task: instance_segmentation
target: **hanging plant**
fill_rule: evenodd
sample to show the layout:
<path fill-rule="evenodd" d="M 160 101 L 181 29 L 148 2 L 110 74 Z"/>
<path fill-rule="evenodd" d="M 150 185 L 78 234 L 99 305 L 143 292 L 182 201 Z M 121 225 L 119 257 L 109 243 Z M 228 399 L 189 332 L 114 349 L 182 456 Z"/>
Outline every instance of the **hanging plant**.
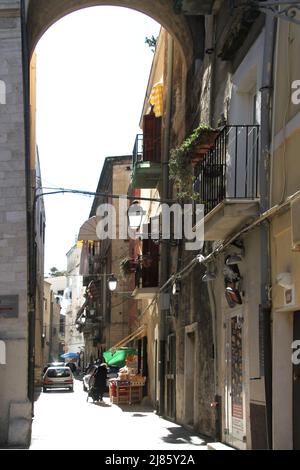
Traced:
<path fill-rule="evenodd" d="M 177 197 L 182 200 L 187 199 L 198 199 L 199 195 L 194 193 L 193 186 L 195 179 L 193 172 L 193 167 L 214 144 L 216 138 L 220 131 L 211 128 L 206 124 L 202 124 L 193 131 L 191 135 L 187 137 L 181 145 L 171 150 L 169 165 L 170 174 L 170 178 L 174 183 L 177 189 Z"/>

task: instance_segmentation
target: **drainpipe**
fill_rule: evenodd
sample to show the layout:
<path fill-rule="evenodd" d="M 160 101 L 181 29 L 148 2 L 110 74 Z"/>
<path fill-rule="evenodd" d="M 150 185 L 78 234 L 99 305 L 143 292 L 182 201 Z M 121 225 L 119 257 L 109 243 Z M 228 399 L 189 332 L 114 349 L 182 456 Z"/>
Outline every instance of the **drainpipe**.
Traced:
<path fill-rule="evenodd" d="M 260 212 L 262 213 L 269 209 L 270 205 L 269 195 L 270 195 L 269 181 L 270 169 L 270 155 L 271 133 L 270 107 L 272 96 L 273 61 L 276 32 L 276 23 L 273 17 L 267 13 L 265 27 L 265 41 L 264 45 L 261 96 L 261 156 L 259 164 L 260 186 Z M 267 448 L 272 450 L 272 356 L 271 333 L 271 305 L 269 297 L 269 288 L 271 284 L 271 272 L 269 246 L 269 222 L 261 224 L 260 235 L 260 246 L 261 294 L 261 301 L 260 310 L 264 348 L 264 372 L 265 384 Z"/>
<path fill-rule="evenodd" d="M 168 34 L 167 68 L 167 86 L 166 107 L 165 126 L 163 142 L 162 167 L 162 199 L 165 200 L 169 199 L 169 168 L 168 164 L 169 160 L 170 140 L 171 123 L 172 101 L 172 89 L 173 67 L 173 59 L 174 45 L 173 38 Z M 166 332 L 166 322 L 167 310 L 161 308 L 161 305 L 159 308 L 159 380 L 160 384 L 159 391 L 159 407 L 158 412 L 160 415 L 164 415 L 165 409 L 165 354 Z M 167 282 L 169 275 L 169 244 L 164 242 L 161 246 L 160 279 L 160 285 L 162 286 Z"/>

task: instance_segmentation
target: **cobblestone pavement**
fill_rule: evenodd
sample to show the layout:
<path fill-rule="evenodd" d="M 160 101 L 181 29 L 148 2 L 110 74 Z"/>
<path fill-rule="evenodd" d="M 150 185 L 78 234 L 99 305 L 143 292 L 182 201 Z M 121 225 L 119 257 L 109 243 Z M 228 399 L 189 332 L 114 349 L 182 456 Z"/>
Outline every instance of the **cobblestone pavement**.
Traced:
<path fill-rule="evenodd" d="M 108 397 L 104 397 L 104 403 L 95 404 L 90 400 L 86 401 L 87 394 L 82 389 L 81 381 L 76 381 L 73 394 L 67 391 L 51 391 L 47 393 L 41 393 L 35 404 L 35 416 L 33 422 L 32 438 L 30 450 L 57 450 L 61 449 L 90 450 L 190 450 L 206 450 L 206 443 L 201 437 L 186 430 L 182 427 L 159 417 L 151 410 L 140 405 L 124 406 L 120 407 L 111 403 Z"/>

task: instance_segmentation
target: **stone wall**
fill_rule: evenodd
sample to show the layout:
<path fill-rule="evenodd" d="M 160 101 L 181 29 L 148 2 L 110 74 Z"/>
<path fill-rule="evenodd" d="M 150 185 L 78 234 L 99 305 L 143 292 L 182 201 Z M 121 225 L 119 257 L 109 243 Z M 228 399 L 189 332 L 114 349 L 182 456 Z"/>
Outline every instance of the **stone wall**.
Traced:
<path fill-rule="evenodd" d="M 27 272 L 27 237 L 26 214 L 26 184 L 23 91 L 22 50 L 20 7 L 20 1 L 8 1 L 0 0 L 0 80 L 5 93 L 0 102 L 0 296 L 18 295 L 18 311 L 15 318 L 7 318 L 1 313 L 0 320 L 0 339 L 6 343 L 6 364 L 0 365 L 0 443 L 14 445 L 24 445 L 28 443 L 31 423 L 31 407 L 27 398 L 28 350 Z"/>

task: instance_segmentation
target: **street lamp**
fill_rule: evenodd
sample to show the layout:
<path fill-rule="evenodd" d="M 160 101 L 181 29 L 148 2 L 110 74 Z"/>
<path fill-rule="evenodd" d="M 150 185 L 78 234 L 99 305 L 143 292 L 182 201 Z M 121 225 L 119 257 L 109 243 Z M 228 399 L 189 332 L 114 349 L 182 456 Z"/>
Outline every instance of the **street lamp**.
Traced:
<path fill-rule="evenodd" d="M 241 263 L 242 262 L 242 258 L 241 256 L 237 254 L 232 254 L 234 255 L 229 255 L 226 260 L 225 264 L 228 266 L 229 266 Z"/>
<path fill-rule="evenodd" d="M 127 210 L 129 227 L 136 230 L 141 226 L 145 212 L 143 208 L 142 208 L 137 200 L 136 200 L 129 206 L 128 211 Z"/>
<path fill-rule="evenodd" d="M 108 281 L 108 286 L 109 290 L 113 292 L 114 291 L 116 290 L 118 281 L 117 282 L 117 278 L 116 278 L 113 273 L 109 278 Z"/>

